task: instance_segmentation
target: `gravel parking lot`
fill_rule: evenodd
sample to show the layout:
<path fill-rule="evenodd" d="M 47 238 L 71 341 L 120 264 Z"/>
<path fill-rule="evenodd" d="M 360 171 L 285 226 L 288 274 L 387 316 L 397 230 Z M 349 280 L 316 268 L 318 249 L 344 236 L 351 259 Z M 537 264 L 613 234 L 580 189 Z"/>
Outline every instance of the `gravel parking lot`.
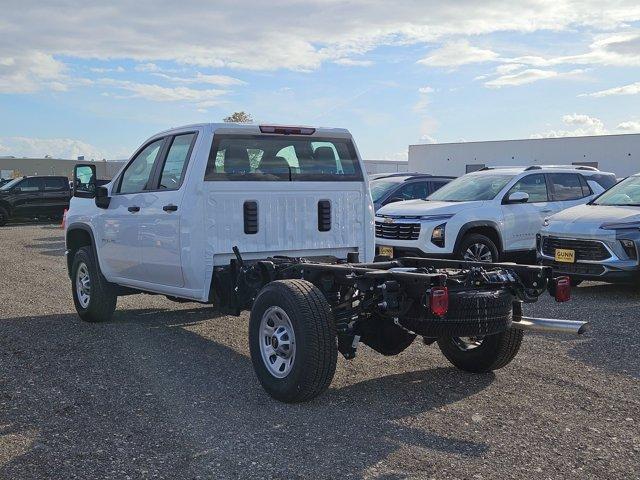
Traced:
<path fill-rule="evenodd" d="M 285 405 L 269 399 L 255 379 L 248 354 L 246 314 L 240 318 L 221 316 L 203 305 L 173 303 L 160 296 L 133 296 L 120 299 L 114 321 L 104 324 L 83 324 L 74 313 L 64 259 L 63 232 L 55 225 L 10 225 L 0 229 L 0 478 L 362 478 L 367 479 L 480 478 L 639 478 L 640 470 L 640 289 L 592 283 L 581 284 L 570 304 L 556 304 L 549 296 L 526 310 L 532 315 L 593 321 L 593 332 L 582 338 L 530 334 L 515 362 L 492 375 L 473 376 L 453 369 L 435 347 L 417 343 L 398 357 L 385 358 L 362 346 L 355 361 L 339 359 L 336 377 L 328 393 L 309 404 Z"/>

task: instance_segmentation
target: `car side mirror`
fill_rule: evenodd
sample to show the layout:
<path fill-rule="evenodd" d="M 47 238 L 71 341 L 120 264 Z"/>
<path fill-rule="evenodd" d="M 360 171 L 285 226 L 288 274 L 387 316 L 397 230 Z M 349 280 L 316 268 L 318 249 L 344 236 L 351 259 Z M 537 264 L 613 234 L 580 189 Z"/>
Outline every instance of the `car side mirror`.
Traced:
<path fill-rule="evenodd" d="M 110 198 L 108 188 L 104 186 L 96 187 L 95 194 L 95 203 L 98 208 L 107 209 L 110 204 Z"/>
<path fill-rule="evenodd" d="M 73 194 L 74 197 L 85 198 L 96 198 L 96 169 L 95 165 L 79 164 L 74 167 Z"/>
<path fill-rule="evenodd" d="M 528 193 L 522 191 L 518 191 L 510 194 L 507 200 L 507 203 L 512 204 L 523 203 L 527 203 L 529 199 L 530 198 Z"/>
<path fill-rule="evenodd" d="M 391 198 L 385 201 L 385 205 L 387 204 L 394 203 L 402 201 L 404 201 L 404 199 L 400 197 L 391 197 Z"/>

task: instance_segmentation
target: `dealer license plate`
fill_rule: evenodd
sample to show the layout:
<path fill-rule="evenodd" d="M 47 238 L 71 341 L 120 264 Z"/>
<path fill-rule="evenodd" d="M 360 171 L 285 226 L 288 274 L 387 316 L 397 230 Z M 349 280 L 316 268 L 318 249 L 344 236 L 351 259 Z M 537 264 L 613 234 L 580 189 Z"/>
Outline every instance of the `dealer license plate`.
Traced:
<path fill-rule="evenodd" d="M 393 247 L 387 246 L 380 246 L 379 249 L 379 255 L 388 256 L 389 258 L 393 258 Z"/>
<path fill-rule="evenodd" d="M 575 250 L 567 249 L 555 249 L 555 261 L 565 263 L 575 263 Z"/>

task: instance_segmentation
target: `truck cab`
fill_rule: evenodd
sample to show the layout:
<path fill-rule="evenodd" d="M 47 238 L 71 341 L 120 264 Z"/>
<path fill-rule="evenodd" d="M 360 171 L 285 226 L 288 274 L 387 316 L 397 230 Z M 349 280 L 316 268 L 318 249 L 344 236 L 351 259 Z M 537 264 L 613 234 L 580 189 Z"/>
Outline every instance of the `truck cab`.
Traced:
<path fill-rule="evenodd" d="M 234 256 L 232 247 L 237 246 L 246 261 L 281 255 L 300 257 L 346 259 L 348 254 L 358 254 L 363 261 L 374 257 L 373 210 L 361 160 L 350 133 L 343 129 L 286 127 L 228 124 L 199 124 L 164 131 L 147 139 L 109 184 L 97 187 L 92 183 L 95 173 L 89 166 L 81 166 L 76 181 L 76 193 L 67 217 L 67 247 L 69 251 L 69 269 L 75 251 L 89 241 L 94 247 L 102 274 L 108 282 L 136 289 L 200 301 L 210 301 L 214 269 L 227 265 Z M 100 196 L 94 202 L 91 188 Z"/>

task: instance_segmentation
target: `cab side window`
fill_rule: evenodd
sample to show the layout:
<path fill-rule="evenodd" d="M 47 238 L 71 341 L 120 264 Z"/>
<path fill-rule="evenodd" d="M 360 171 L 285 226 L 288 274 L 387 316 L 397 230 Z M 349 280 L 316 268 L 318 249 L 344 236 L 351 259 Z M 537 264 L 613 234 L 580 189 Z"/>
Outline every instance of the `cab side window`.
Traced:
<path fill-rule="evenodd" d="M 191 149 L 192 144 L 196 134 L 191 132 L 190 134 L 177 135 L 173 139 L 163 166 L 159 188 L 162 189 L 176 189 L 180 186 Z"/>
<path fill-rule="evenodd" d="M 549 200 L 547 186 L 544 174 L 534 174 L 523 177 L 508 191 L 507 198 L 513 193 L 518 192 L 525 192 L 530 196 L 527 203 L 546 202 Z"/>
<path fill-rule="evenodd" d="M 553 190 L 553 201 L 563 201 L 580 199 L 586 196 L 578 174 L 566 173 L 554 173 L 548 174 Z"/>
<path fill-rule="evenodd" d="M 27 178 L 15 186 L 21 190 L 19 191 L 25 193 L 30 192 L 37 192 L 41 189 L 42 183 L 42 179 L 38 178 Z"/>
<path fill-rule="evenodd" d="M 119 193 L 127 194 L 128 193 L 136 193 L 144 191 L 147 187 L 153 168 L 154 163 L 163 145 L 164 139 L 159 139 L 151 143 L 144 148 L 127 167 L 122 176 L 120 184 Z"/>
<path fill-rule="evenodd" d="M 44 178 L 44 191 L 61 191 L 68 190 L 69 186 L 68 182 L 63 178 L 50 177 L 48 178 Z"/>

